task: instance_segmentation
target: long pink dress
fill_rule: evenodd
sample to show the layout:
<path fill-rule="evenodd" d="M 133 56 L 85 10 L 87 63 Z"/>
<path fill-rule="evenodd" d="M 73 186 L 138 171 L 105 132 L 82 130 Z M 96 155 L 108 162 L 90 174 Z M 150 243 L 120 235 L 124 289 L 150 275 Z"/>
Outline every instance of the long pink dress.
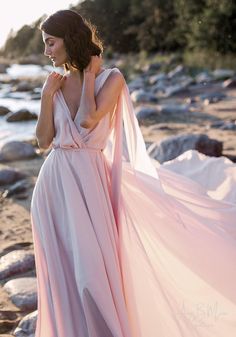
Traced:
<path fill-rule="evenodd" d="M 79 126 L 78 113 L 73 121 L 60 89 L 54 96 L 54 116 L 56 135 L 53 141 L 53 148 L 41 168 L 33 194 L 31 208 L 32 226 L 36 263 L 38 294 L 38 315 L 35 337 L 236 337 L 236 166 L 225 158 L 210 158 L 191 150 L 165 165 L 159 165 L 148 157 L 144 141 L 135 116 L 127 85 L 125 83 L 114 111 L 105 115 L 93 129 L 86 129 Z M 98 93 L 110 73 L 120 69 L 114 68 L 103 71 L 95 80 L 95 96 Z"/>

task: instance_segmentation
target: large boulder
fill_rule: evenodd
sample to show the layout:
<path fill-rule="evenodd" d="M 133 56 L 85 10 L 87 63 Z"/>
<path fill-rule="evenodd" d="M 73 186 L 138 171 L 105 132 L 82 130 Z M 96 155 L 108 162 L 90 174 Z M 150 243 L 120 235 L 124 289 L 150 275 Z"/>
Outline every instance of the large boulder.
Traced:
<path fill-rule="evenodd" d="M 33 113 L 26 109 L 21 109 L 16 112 L 11 112 L 6 115 L 6 118 L 7 122 L 17 122 L 21 121 L 36 120 L 38 119 L 38 115 L 35 113 Z"/>
<path fill-rule="evenodd" d="M 175 158 L 185 152 L 185 151 L 193 149 L 198 151 L 209 156 L 213 156 L 218 157 L 222 155 L 223 143 L 219 141 L 214 139 L 210 139 L 207 135 L 203 134 L 185 134 L 181 135 L 173 136 L 167 138 L 163 140 L 159 143 L 154 143 L 149 146 L 147 150 L 149 155 L 156 160 L 161 163 Z"/>
<path fill-rule="evenodd" d="M 18 160 L 28 159 L 36 157 L 37 155 L 36 151 L 32 145 L 21 141 L 11 141 L 5 144 L 4 144 L 0 151 L 0 162 L 4 162 Z"/>
<path fill-rule="evenodd" d="M 14 169 L 8 168 L 10 169 L 4 169 L 0 170 L 0 186 L 7 185 L 14 183 L 17 181 L 22 179 L 26 177 L 26 174 L 15 169 Z"/>

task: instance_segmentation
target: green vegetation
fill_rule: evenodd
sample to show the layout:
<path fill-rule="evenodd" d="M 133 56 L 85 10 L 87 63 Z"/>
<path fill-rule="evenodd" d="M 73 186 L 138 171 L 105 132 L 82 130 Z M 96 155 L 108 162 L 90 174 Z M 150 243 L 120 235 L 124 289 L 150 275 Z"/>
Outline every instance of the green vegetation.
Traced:
<path fill-rule="evenodd" d="M 190 65 L 198 63 L 212 67 L 226 64 L 230 67 L 235 67 L 234 55 L 236 51 L 236 2 L 232 0 L 149 0 L 85 0 L 72 8 L 96 25 L 100 36 L 103 40 L 107 57 L 111 57 L 114 52 L 125 53 L 139 53 L 144 58 L 145 53 L 182 53 L 184 61 Z M 10 58 L 14 58 L 36 54 L 43 54 L 43 44 L 41 38 L 41 32 L 37 29 L 41 18 L 31 26 L 25 25 L 17 32 L 9 36 L 0 55 Z"/>

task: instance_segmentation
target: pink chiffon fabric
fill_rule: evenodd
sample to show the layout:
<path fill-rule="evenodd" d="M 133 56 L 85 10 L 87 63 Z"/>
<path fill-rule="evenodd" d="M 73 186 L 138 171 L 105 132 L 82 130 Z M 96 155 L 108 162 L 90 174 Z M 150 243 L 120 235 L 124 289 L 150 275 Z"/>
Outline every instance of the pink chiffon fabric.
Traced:
<path fill-rule="evenodd" d="M 133 108 L 127 84 L 125 83 L 114 110 L 106 114 L 92 130 L 80 127 L 78 114 L 72 119 L 61 90 L 57 91 L 54 97 L 54 120 L 56 131 L 52 150 L 42 166 L 34 189 L 31 206 L 31 214 L 38 288 L 38 315 L 35 337 L 236 337 L 236 165 L 225 158 L 210 158 L 195 151 L 190 151 L 163 165 L 149 158 Z M 95 79 L 95 96 L 112 72 L 119 72 L 118 67 L 103 70 Z"/>

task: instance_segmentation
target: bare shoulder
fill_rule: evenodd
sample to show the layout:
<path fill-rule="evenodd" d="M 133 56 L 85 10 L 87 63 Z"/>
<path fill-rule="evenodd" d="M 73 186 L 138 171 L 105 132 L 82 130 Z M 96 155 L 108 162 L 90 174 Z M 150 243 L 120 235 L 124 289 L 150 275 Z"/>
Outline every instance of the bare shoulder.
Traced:
<path fill-rule="evenodd" d="M 124 84 L 125 83 L 125 79 L 123 75 L 118 68 L 112 68 L 115 69 L 111 71 L 106 81 L 105 82 L 104 86 L 107 88 L 109 87 L 113 87 L 113 88 L 117 89 L 121 88 Z"/>

